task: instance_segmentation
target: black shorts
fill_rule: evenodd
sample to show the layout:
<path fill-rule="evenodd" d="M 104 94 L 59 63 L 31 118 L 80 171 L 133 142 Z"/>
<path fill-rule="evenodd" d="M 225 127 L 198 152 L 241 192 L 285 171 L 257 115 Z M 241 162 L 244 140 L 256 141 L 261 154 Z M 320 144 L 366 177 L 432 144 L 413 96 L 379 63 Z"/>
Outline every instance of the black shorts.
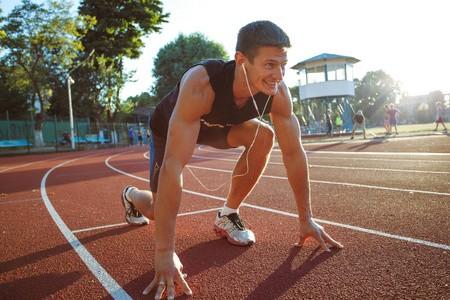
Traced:
<path fill-rule="evenodd" d="M 158 184 L 159 173 L 164 157 L 166 143 L 166 139 L 158 136 L 152 133 L 150 139 L 150 144 L 149 142 L 150 150 L 150 187 L 151 191 L 155 193 L 157 192 Z M 235 148 L 228 144 L 227 139 L 228 134 L 231 128 L 230 126 L 222 127 L 207 127 L 202 124 L 200 130 L 199 135 L 197 140 L 197 144 L 206 145 L 219 149 L 224 149 Z"/>

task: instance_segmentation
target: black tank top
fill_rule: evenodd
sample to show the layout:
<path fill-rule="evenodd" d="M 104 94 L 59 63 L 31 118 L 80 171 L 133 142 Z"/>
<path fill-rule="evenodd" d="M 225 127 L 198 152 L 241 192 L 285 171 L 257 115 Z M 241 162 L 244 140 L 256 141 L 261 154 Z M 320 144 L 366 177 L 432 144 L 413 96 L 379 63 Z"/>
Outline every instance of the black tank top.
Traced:
<path fill-rule="evenodd" d="M 253 102 L 250 98 L 243 107 L 238 108 L 234 102 L 233 87 L 234 74 L 236 65 L 234 61 L 225 62 L 221 60 L 206 60 L 189 68 L 199 65 L 206 67 L 210 82 L 215 94 L 215 98 L 210 112 L 201 117 L 201 127 L 226 127 L 241 123 L 259 116 L 254 106 Z M 153 132 L 160 137 L 166 138 L 167 134 L 169 121 L 177 100 L 180 86 L 180 81 L 176 87 L 160 101 L 152 115 L 150 125 Z M 257 93 L 254 97 L 260 113 L 262 113 L 269 95 L 262 93 Z M 270 113 L 272 102 L 272 97 L 271 97 L 263 114 Z"/>

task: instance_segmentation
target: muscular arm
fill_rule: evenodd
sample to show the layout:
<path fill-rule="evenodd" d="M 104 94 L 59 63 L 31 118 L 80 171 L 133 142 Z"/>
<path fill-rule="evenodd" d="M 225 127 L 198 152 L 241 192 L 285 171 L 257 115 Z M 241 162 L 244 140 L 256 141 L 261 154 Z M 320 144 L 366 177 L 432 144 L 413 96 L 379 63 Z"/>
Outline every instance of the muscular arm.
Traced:
<path fill-rule="evenodd" d="M 312 218 L 310 199 L 310 193 L 308 167 L 306 155 L 300 141 L 300 127 L 297 119 L 292 111 L 292 104 L 289 91 L 282 81 L 279 91 L 273 101 L 271 113 L 271 117 L 275 130 L 277 138 L 282 154 L 283 161 L 287 171 L 288 180 L 293 191 L 299 215 L 300 221 L 306 221 Z"/>
<path fill-rule="evenodd" d="M 160 170 L 158 195 L 155 205 L 155 220 L 156 224 L 155 241 L 157 251 L 175 251 L 175 232 L 176 216 L 178 212 L 181 198 L 182 188 L 182 170 L 191 158 L 197 139 L 200 127 L 200 117 L 209 112 L 214 97 L 214 93 L 209 83 L 209 79 L 206 71 L 203 67 L 199 66 L 193 68 L 184 75 L 181 82 L 179 95 L 177 103 L 171 117 L 167 137 L 167 141 L 164 159 Z"/>
<path fill-rule="evenodd" d="M 283 81 L 281 81 L 279 91 L 274 98 L 271 111 L 271 118 L 273 122 L 279 145 L 282 153 L 283 161 L 287 171 L 288 180 L 293 191 L 298 211 L 300 224 L 299 237 L 299 242 L 296 244 L 301 246 L 307 238 L 312 237 L 316 239 L 324 250 L 329 251 L 327 243 L 335 247 L 342 248 L 344 247 L 332 238 L 324 231 L 323 227 L 317 224 L 312 217 L 308 168 L 308 164 L 305 152 L 301 144 L 300 137 L 300 127 L 297 119 L 292 111 L 292 104 L 289 92 Z"/>

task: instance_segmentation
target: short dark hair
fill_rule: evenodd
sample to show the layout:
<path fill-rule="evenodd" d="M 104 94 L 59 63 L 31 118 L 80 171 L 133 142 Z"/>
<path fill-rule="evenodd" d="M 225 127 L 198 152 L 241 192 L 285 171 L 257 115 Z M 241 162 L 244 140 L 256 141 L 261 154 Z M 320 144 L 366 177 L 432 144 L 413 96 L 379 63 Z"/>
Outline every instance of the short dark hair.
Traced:
<path fill-rule="evenodd" d="M 287 47 L 291 47 L 289 38 L 285 32 L 279 27 L 275 24 L 269 21 L 264 20 L 262 21 L 256 21 L 248 24 L 241 28 L 238 34 L 237 42 L 236 47 L 236 51 L 240 51 L 245 55 L 252 61 L 256 54 L 258 48 L 265 46 L 273 46 L 281 48 Z"/>

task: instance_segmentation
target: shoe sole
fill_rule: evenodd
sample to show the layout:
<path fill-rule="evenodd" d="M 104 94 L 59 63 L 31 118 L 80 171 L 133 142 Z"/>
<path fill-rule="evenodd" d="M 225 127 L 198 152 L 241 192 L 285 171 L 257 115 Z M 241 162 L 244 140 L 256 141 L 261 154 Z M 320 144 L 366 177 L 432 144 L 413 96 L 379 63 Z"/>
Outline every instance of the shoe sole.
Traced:
<path fill-rule="evenodd" d="M 126 209 L 125 200 L 128 204 L 133 205 L 127 200 L 126 195 L 126 193 L 131 186 L 126 186 L 122 191 L 122 199 L 121 203 L 125 210 L 125 218 L 126 222 L 130 225 L 137 226 L 147 225 L 150 223 L 146 222 L 137 223 L 131 222 L 129 221 L 126 214 Z"/>
<path fill-rule="evenodd" d="M 215 234 L 219 237 L 224 238 L 226 238 L 228 242 L 234 245 L 243 247 L 248 246 L 250 246 L 254 244 L 254 242 L 242 243 L 237 242 L 231 238 L 227 232 L 219 227 L 215 225 L 213 229 L 214 229 Z"/>

